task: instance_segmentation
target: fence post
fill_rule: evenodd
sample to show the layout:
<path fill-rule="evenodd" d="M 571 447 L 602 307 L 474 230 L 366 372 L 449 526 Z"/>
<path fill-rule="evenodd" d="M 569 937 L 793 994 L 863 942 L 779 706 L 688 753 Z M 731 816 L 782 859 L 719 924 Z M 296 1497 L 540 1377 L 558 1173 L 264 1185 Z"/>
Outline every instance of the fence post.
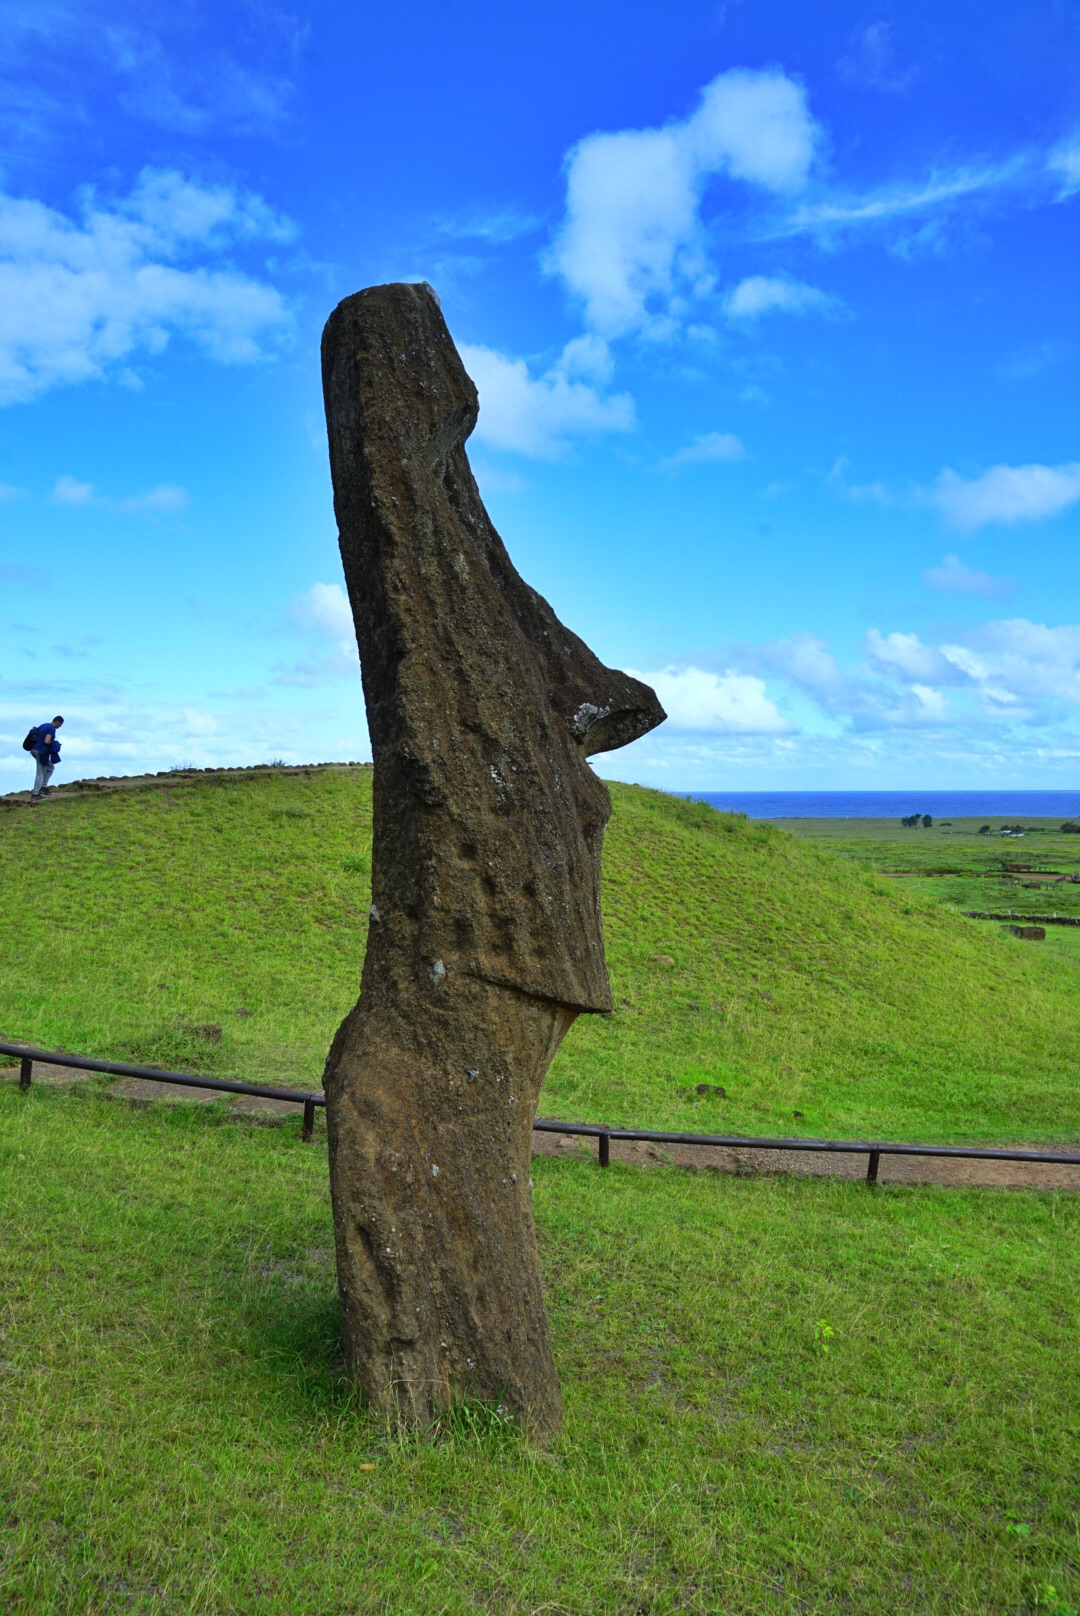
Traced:
<path fill-rule="evenodd" d="M 19 1087 L 23 1090 L 30 1089 L 32 1078 L 32 1061 L 30 1057 L 25 1055 L 21 1057 L 20 1068 Z"/>
<path fill-rule="evenodd" d="M 605 1132 L 598 1135 L 598 1163 L 600 1167 L 607 1168 L 610 1164 L 610 1135 Z"/>
<path fill-rule="evenodd" d="M 880 1154 L 879 1150 L 870 1150 L 866 1179 L 868 1184 L 876 1184 L 878 1180 L 878 1173 Z"/>
<path fill-rule="evenodd" d="M 315 1115 L 315 1102 L 309 1099 L 304 1102 L 303 1114 L 302 1141 L 309 1141 L 313 1134 Z"/>

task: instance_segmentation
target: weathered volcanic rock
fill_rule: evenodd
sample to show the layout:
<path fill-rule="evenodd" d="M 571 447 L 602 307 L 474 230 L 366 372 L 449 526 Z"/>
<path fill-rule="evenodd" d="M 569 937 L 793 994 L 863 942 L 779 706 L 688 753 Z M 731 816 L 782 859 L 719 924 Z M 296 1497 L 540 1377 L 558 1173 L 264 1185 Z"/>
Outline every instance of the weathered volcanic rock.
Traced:
<path fill-rule="evenodd" d="M 360 998 L 334 1039 L 325 1070 L 336 1242 L 347 1363 L 371 1402 L 407 1424 L 426 1424 L 464 1393 L 498 1400 L 541 1432 L 558 1426 L 561 1407 L 537 1260 L 529 1177 L 531 1130 L 542 1076 L 577 1013 L 611 1010 L 599 908 L 600 855 L 610 798 L 585 759 L 643 736 L 665 716 L 650 688 L 603 665 L 518 575 L 484 509 L 463 448 L 477 416 L 477 397 L 428 286 L 392 285 L 364 290 L 337 306 L 323 334 L 323 370 L 335 503 L 346 580 L 356 626 L 375 767 L 372 908 Z"/>

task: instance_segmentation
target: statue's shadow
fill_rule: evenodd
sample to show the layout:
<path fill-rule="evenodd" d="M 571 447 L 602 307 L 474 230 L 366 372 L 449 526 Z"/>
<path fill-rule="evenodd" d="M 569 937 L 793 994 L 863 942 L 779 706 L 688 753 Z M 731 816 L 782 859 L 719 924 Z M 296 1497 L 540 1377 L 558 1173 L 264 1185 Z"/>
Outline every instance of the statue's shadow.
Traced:
<path fill-rule="evenodd" d="M 274 1399 L 291 1403 L 297 1414 L 337 1420 L 363 1412 L 363 1400 L 346 1375 L 341 1342 L 341 1316 L 332 1264 L 317 1266 L 302 1258 L 294 1263 L 287 1260 L 248 1266 L 241 1277 L 235 1301 L 238 1341 L 251 1369 L 272 1387 Z"/>

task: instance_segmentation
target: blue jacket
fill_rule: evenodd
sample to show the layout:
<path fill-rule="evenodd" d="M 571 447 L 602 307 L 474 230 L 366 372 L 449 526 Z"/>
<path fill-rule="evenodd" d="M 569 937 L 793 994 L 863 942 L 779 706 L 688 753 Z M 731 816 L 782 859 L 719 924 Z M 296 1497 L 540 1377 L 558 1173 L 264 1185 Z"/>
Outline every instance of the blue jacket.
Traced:
<path fill-rule="evenodd" d="M 38 736 L 37 741 L 32 751 L 34 756 L 44 763 L 58 764 L 60 760 L 60 744 L 57 739 L 55 726 L 49 722 L 38 726 Z"/>

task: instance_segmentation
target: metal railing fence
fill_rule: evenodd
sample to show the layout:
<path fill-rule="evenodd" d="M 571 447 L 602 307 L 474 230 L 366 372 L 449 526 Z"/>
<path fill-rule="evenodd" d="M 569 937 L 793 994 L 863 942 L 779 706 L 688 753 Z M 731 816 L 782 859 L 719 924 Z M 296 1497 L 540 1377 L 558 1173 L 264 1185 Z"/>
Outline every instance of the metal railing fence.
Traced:
<path fill-rule="evenodd" d="M 533 1131 L 596 1139 L 598 1165 L 609 1167 L 611 1141 L 699 1147 L 867 1155 L 867 1183 L 876 1183 L 882 1156 L 941 1157 L 1080 1166 L 1080 1153 L 1001 1147 L 935 1145 L 888 1142 L 740 1136 L 641 1129 L 536 1118 Z M 20 1089 L 30 1088 L 34 1062 L 178 1085 L 289 1102 L 303 1107 L 302 1137 L 307 1141 L 312 1136 L 316 1107 L 326 1107 L 325 1094 L 173 1072 L 28 1047 L 0 1041 L 0 1053 L 20 1060 Z"/>

